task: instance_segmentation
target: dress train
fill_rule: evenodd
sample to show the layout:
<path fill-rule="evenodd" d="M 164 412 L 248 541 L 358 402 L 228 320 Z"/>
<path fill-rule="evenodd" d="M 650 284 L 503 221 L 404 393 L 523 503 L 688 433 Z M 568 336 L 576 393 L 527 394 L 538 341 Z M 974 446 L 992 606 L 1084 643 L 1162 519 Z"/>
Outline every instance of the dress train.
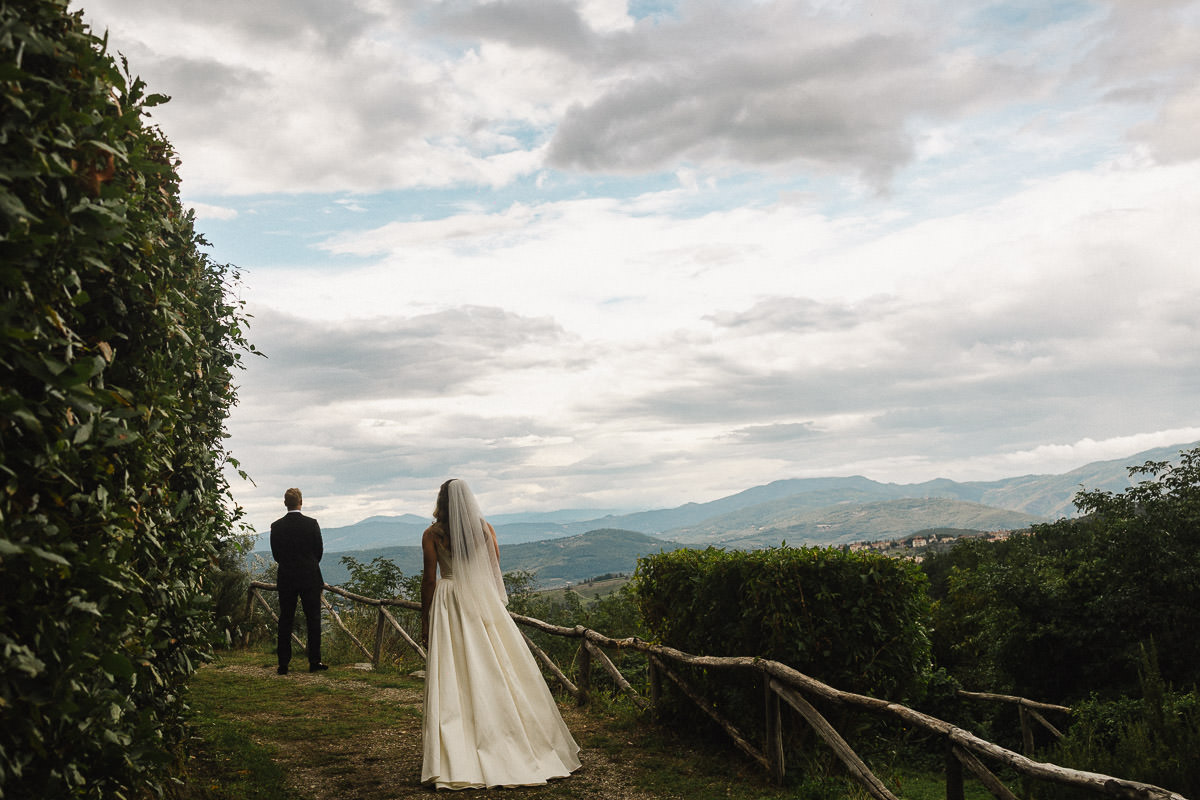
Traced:
<path fill-rule="evenodd" d="M 484 604 L 484 609 L 465 608 L 455 589 L 446 554 L 438 552 L 443 574 L 436 587 L 430 610 L 429 650 L 426 672 L 422 782 L 434 784 L 438 790 L 545 784 L 548 779 L 564 777 L 580 767 L 579 748 L 563 721 L 544 678 L 515 623 L 500 602 Z"/>

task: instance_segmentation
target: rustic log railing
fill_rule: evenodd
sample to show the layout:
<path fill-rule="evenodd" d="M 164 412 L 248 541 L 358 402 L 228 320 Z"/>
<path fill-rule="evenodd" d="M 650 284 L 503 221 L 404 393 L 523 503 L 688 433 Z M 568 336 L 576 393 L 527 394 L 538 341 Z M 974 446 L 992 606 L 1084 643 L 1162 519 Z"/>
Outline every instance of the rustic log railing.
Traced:
<path fill-rule="evenodd" d="M 1028 756 L 1034 752 L 1034 735 L 1031 721 L 1036 721 L 1058 740 L 1064 735 L 1039 712 L 1051 711 L 1069 715 L 1072 711 L 1069 707 L 1033 701 L 1025 698 L 999 694 L 958 690 L 957 694 L 962 697 L 987 701 L 994 701 L 1012 704 L 1018 707 L 1024 751 Z"/>
<path fill-rule="evenodd" d="M 725 657 L 696 655 L 636 638 L 615 639 L 582 626 L 564 627 L 510 612 L 515 623 L 553 635 L 580 639 L 578 684 L 573 683 L 542 649 L 525 637 L 535 656 L 579 704 L 586 704 L 592 663 L 597 661 L 619 689 L 644 708 L 657 702 L 663 677 L 672 681 L 728 734 L 736 746 L 780 783 L 785 775 L 781 702 L 793 708 L 842 761 L 850 775 L 876 800 L 898 800 L 809 699 L 888 717 L 941 738 L 946 746 L 947 800 L 963 800 L 964 767 L 999 800 L 1017 800 L 1015 796 L 981 759 L 990 759 L 1016 772 L 1024 780 L 1038 779 L 1089 790 L 1104 796 L 1126 800 L 1188 800 L 1181 795 L 1158 786 L 1038 761 L 1032 757 L 1032 737 L 1027 726 L 1022 728 L 1026 754 L 1016 753 L 937 718 L 896 703 L 839 690 L 779 662 L 757 657 Z M 671 668 L 670 663 L 757 673 L 763 681 L 766 719 L 762 750 Z M 326 591 L 378 609 L 374 649 L 371 653 L 348 629 L 326 600 L 332 619 L 377 666 L 386 628 L 389 623 L 423 661 L 427 653 L 386 609 L 387 605 L 420 611 L 420 604 L 409 600 L 367 598 L 326 583 Z M 622 675 L 602 648 L 642 652 L 648 657 L 650 698 L 641 697 Z M 1026 715 L 1061 737 L 1040 711 L 1071 711 L 1067 708 L 1004 695 L 962 692 L 963 697 L 1015 703 L 1025 726 Z M 248 611 L 256 600 L 278 619 L 259 590 L 275 591 L 275 584 L 252 581 L 247 600 Z"/>
<path fill-rule="evenodd" d="M 373 651 L 368 649 L 349 629 L 323 593 L 322 604 L 330 613 L 331 620 L 339 627 L 375 666 L 379 666 L 384 638 L 389 624 L 423 661 L 427 658 L 426 651 L 387 610 L 387 606 L 399 607 L 420 611 L 420 603 L 398 599 L 379 599 L 362 596 L 333 585 L 325 584 L 324 590 L 377 609 L 377 617 Z M 278 624 L 278 616 L 259 590 L 277 591 L 276 584 L 251 580 L 247 597 L 247 616 L 256 600 Z M 293 631 L 292 638 L 300 647 L 305 645 Z M 244 643 L 248 643 L 249 631 L 243 637 Z"/>

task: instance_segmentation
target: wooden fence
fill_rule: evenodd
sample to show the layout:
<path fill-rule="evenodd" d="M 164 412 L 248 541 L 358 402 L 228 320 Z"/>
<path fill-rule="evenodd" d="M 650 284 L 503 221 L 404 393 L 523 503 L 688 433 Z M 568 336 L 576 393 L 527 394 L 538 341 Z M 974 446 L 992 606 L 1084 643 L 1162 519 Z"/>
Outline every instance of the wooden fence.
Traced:
<path fill-rule="evenodd" d="M 551 634 L 580 640 L 577 660 L 579 683 L 572 682 L 544 651 L 525 635 L 533 654 L 580 705 L 587 704 L 592 666 L 598 664 L 612 679 L 615 686 L 641 708 L 652 707 L 658 702 L 664 678 L 671 681 L 730 736 L 735 745 L 781 783 L 785 774 L 782 703 L 794 709 L 841 760 L 852 777 L 876 800 L 898 800 L 809 699 L 814 698 L 839 708 L 853 709 L 889 718 L 936 736 L 944 743 L 946 759 L 946 800 L 963 800 L 964 774 L 970 772 L 999 800 L 1017 800 L 1017 796 L 986 766 L 985 759 L 1013 770 L 1025 784 L 1026 796 L 1030 781 L 1042 780 L 1089 790 L 1106 797 L 1134 800 L 1188 800 L 1181 795 L 1157 786 L 1038 761 L 1033 758 L 1033 721 L 1060 738 L 1061 734 L 1042 712 L 1071 713 L 1069 708 L 1004 695 L 959 692 L 964 698 L 1011 703 L 1018 707 L 1021 721 L 1024 753 L 1014 752 L 937 718 L 896 703 L 836 689 L 777 661 L 756 657 L 724 657 L 695 655 L 636 638 L 615 639 L 582 626 L 564 627 L 510 612 L 516 624 Z M 762 682 L 766 725 L 758 746 L 671 668 L 678 664 L 757 674 Z M 378 609 L 373 650 L 366 647 L 346 626 L 324 595 L 322 601 L 332 620 L 374 664 L 378 666 L 386 629 L 391 626 L 423 661 L 427 654 L 386 608 L 390 606 L 420 611 L 420 604 L 409 600 L 367 598 L 326 583 L 324 590 Z M 647 656 L 649 667 L 649 697 L 643 697 L 629 684 L 604 649 L 639 651 Z M 252 581 L 246 602 L 248 612 L 256 601 L 278 618 L 259 590 L 275 591 L 275 584 Z"/>

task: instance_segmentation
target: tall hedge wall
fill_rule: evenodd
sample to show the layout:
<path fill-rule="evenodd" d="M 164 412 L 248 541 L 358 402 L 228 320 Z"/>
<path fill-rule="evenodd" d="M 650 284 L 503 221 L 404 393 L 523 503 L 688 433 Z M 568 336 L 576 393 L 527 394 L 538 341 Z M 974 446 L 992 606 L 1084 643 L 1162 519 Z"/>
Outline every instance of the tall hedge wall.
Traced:
<path fill-rule="evenodd" d="M 640 559 L 634 582 L 648 628 L 660 642 L 694 654 L 725 656 L 760 656 L 783 662 L 834 687 L 898 701 L 920 688 L 930 671 L 929 606 L 923 573 L 912 563 L 867 553 L 853 553 L 832 549 L 783 547 L 755 551 L 679 550 Z"/>
<path fill-rule="evenodd" d="M 634 585 L 649 632 L 657 641 L 693 654 L 720 656 L 759 656 L 782 662 L 837 688 L 909 703 L 922 691 L 931 673 L 928 621 L 930 612 L 925 579 L 914 564 L 873 554 L 785 547 L 755 551 L 679 550 L 639 559 Z M 743 732 L 762 731 L 765 720 L 761 677 L 741 671 L 679 667 L 672 667 Z M 678 723 L 721 736 L 702 713 L 668 681 L 664 681 L 663 701 L 657 708 Z M 785 725 L 787 758 L 816 765 L 829 753 L 810 739 L 805 725 Z M 844 732 L 865 722 L 839 718 L 834 723 Z M 861 743 L 868 732 L 860 729 L 853 739 Z"/>
<path fill-rule="evenodd" d="M 227 299 L 226 286 L 237 277 L 202 253 L 203 242 L 178 197 L 178 162 L 163 135 L 148 124 L 146 109 L 163 101 L 120 66 L 63 0 L 0 1 L 0 415 L 0 796 L 38 798 L 152 796 L 162 794 L 182 733 L 182 686 L 208 648 L 213 619 L 205 597 L 205 578 L 218 538 L 237 522 L 225 480 L 224 420 L 236 399 L 231 374 L 246 349 L 239 306 Z"/>

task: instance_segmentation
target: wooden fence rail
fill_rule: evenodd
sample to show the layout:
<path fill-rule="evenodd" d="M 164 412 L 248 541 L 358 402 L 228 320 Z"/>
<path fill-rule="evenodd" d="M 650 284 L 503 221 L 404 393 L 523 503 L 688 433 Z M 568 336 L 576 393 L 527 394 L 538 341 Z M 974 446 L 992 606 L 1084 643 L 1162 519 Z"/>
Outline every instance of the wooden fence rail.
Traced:
<path fill-rule="evenodd" d="M 1069 707 L 1033 701 L 1026 698 L 999 694 L 975 692 L 960 690 L 956 693 L 962 697 L 990 701 L 994 701 L 1012 704 L 1018 706 L 1022 734 L 1023 750 L 1028 756 L 1034 752 L 1034 735 L 1031 720 L 1038 723 L 1058 740 L 1064 735 L 1039 712 L 1044 711 L 1051 711 L 1069 715 L 1072 711 Z"/>
<path fill-rule="evenodd" d="M 1024 754 L 1011 751 L 937 718 L 896 703 L 836 689 L 785 664 L 760 657 L 725 657 L 696 655 L 634 637 L 615 639 L 582 626 L 565 627 L 509 612 L 517 624 L 549 634 L 580 639 L 578 684 L 572 682 L 547 654 L 525 637 L 535 656 L 578 703 L 586 704 L 592 663 L 599 663 L 618 688 L 643 708 L 657 704 L 662 678 L 670 679 L 729 735 L 737 747 L 766 769 L 778 783 L 785 775 L 781 702 L 794 709 L 837 756 L 867 793 L 878 800 L 897 800 L 810 700 L 888 717 L 941 738 L 946 747 L 947 800 L 962 800 L 964 767 L 1000 800 L 1017 800 L 1015 796 L 984 763 L 984 758 L 1013 770 L 1024 780 L 1043 780 L 1093 791 L 1101 796 L 1131 800 L 1188 800 L 1180 794 L 1153 785 L 1034 760 L 1029 719 L 1036 721 L 1057 736 L 1063 735 L 1040 713 L 1047 711 L 1071 713 L 1069 708 L 1003 695 L 961 692 L 966 698 L 1014 703 L 1021 713 Z M 670 667 L 671 663 L 758 674 L 764 687 L 766 722 L 761 749 Z M 420 604 L 409 600 L 367 598 L 326 583 L 324 590 L 378 609 L 373 653 L 353 636 L 326 600 L 332 619 L 377 666 L 386 629 L 389 624 L 423 661 L 427 653 L 385 608 L 398 607 L 419 611 Z M 621 674 L 603 648 L 641 652 L 648 657 L 650 698 L 642 697 Z M 257 600 L 278 620 L 259 590 L 274 591 L 276 585 L 255 581 L 250 583 L 247 608 Z"/>

